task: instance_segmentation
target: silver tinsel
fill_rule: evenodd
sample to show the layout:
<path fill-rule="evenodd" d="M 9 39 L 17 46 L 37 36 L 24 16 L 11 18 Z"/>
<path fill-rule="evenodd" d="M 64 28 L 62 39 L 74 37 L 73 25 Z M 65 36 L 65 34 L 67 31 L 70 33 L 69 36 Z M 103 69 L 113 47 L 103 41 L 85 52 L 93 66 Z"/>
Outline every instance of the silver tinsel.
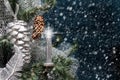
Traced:
<path fill-rule="evenodd" d="M 2 38 L 5 34 L 5 28 L 6 24 L 12 20 L 12 16 L 8 13 L 10 13 L 10 11 L 8 11 L 4 4 L 4 0 L 0 0 L 0 38 Z"/>
<path fill-rule="evenodd" d="M 30 33 L 27 28 L 27 23 L 21 20 L 15 20 L 15 21 L 8 23 L 6 31 L 8 36 L 8 37 L 13 44 L 17 45 L 22 52 L 23 53 L 24 53 L 23 57 L 25 62 L 28 63 L 30 62 L 31 55 L 30 54 L 30 48 L 31 50 L 30 45 L 30 38 L 29 37 Z"/>
<path fill-rule="evenodd" d="M 3 21 L 5 25 L 12 20 L 12 15 L 10 15 L 10 11 L 8 11 L 4 4 L 4 0 L 0 0 L 0 27 L 2 27 L 3 23 Z"/>

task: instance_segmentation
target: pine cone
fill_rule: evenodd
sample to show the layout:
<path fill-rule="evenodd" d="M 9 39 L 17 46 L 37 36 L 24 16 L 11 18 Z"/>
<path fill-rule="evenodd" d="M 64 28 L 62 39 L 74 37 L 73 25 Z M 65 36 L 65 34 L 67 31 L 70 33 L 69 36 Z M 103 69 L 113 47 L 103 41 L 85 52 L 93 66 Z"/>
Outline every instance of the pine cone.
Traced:
<path fill-rule="evenodd" d="M 8 39 L 10 39 L 10 41 L 14 44 L 16 44 L 23 53 L 24 53 L 23 58 L 25 62 L 25 63 L 29 63 L 30 61 L 31 56 L 30 53 L 30 48 L 31 50 L 30 43 L 30 38 L 29 37 L 30 33 L 27 28 L 27 23 L 21 20 L 15 20 L 15 21 L 8 23 L 6 33 L 7 31 Z"/>

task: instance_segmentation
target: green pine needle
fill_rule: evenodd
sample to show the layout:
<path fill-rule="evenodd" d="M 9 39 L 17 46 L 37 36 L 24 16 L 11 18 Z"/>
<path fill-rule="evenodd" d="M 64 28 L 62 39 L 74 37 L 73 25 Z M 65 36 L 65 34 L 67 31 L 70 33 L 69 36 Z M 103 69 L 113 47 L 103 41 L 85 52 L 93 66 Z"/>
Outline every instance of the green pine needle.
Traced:
<path fill-rule="evenodd" d="M 18 19 L 23 20 L 27 22 L 29 22 L 39 11 L 48 12 L 48 10 L 54 7 L 56 3 L 56 0 L 45 0 L 45 4 L 46 3 L 43 7 L 36 7 L 30 8 L 30 9 L 26 11 L 27 10 L 22 10 L 20 6 L 20 9 L 18 13 Z M 15 12 L 16 8 L 16 3 L 20 4 L 16 1 L 18 0 L 9 0 L 11 6 L 14 12 Z M 31 6 L 31 5 L 30 4 L 30 6 Z"/>
<path fill-rule="evenodd" d="M 70 67 L 72 64 L 73 63 L 71 59 L 69 58 L 65 58 L 61 56 L 57 56 L 59 57 L 55 57 L 53 58 L 54 66 L 52 70 L 53 73 L 52 74 L 54 78 L 53 80 L 75 80 L 74 77 L 69 73 L 71 72 L 69 72 L 71 67 Z M 46 77 L 43 73 L 45 69 L 42 62 L 37 62 L 33 63 L 29 66 L 23 69 L 22 75 L 21 79 L 24 80 L 46 80 Z"/>

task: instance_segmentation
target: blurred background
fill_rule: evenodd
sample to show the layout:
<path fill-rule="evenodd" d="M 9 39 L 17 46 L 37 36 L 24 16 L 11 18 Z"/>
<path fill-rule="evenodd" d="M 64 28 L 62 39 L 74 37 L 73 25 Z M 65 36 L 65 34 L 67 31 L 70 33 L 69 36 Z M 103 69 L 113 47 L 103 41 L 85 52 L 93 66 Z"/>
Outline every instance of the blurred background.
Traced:
<path fill-rule="evenodd" d="M 55 31 L 61 32 L 64 34 L 61 36 L 61 40 L 72 44 L 76 44 L 78 45 L 78 49 L 74 52 L 72 52 L 76 54 L 74 55 L 79 61 L 79 67 L 77 71 L 77 74 L 79 78 L 79 80 L 120 80 L 120 1 L 118 0 L 57 0 L 57 3 L 54 8 L 49 11 L 49 12 L 44 14 L 46 24 L 50 24 L 50 26 L 54 28 Z M 53 41 L 55 44 L 56 40 L 53 39 L 55 41 Z M 60 46 L 55 45 L 58 47 Z"/>

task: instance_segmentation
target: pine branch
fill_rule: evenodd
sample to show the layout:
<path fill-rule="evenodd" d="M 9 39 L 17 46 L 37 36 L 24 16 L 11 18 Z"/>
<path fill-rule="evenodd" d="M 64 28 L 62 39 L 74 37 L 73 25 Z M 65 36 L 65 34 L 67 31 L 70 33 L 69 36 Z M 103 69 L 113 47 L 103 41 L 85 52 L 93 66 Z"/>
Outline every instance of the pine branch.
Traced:
<path fill-rule="evenodd" d="M 39 12 L 41 12 L 39 11 L 46 13 L 44 12 L 48 12 L 48 10 L 54 7 L 56 3 L 56 0 L 45 0 L 45 4 L 43 5 L 41 6 L 43 7 L 33 7 L 26 10 L 24 10 L 20 8 L 20 10 L 18 14 L 18 19 L 21 19 L 25 21 L 29 22 L 29 20 L 30 20 Z"/>

